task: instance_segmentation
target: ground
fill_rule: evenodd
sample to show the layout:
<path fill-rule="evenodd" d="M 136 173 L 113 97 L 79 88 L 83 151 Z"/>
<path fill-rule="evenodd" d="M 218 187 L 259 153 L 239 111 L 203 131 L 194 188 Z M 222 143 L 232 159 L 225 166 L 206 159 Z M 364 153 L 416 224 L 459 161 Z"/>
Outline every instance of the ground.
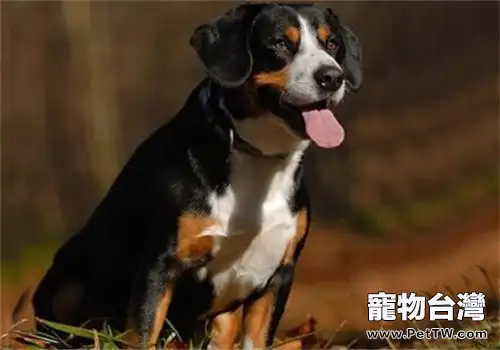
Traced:
<path fill-rule="evenodd" d="M 461 218 L 421 235 L 399 235 L 397 239 L 389 241 L 344 234 L 317 231 L 311 234 L 298 268 L 297 281 L 294 287 L 282 326 L 286 328 L 292 326 L 304 318 L 305 313 L 313 314 L 322 329 L 335 331 L 342 322 L 346 321 L 345 327 L 352 329 L 365 329 L 368 325 L 367 306 L 367 293 L 380 291 L 393 292 L 412 291 L 433 293 L 447 285 L 457 292 L 469 290 L 490 291 L 490 287 L 477 266 L 482 266 L 488 273 L 498 291 L 500 233 L 498 229 L 499 214 L 496 204 L 490 207 L 482 208 L 465 219 Z M 462 276 L 466 277 L 468 286 Z"/>
<path fill-rule="evenodd" d="M 499 248 L 500 240 L 498 227 L 499 217 L 497 203 L 491 203 L 478 209 L 467 217 L 457 218 L 433 231 L 420 234 L 400 234 L 397 239 L 382 239 L 329 230 L 315 229 L 310 235 L 306 247 L 299 263 L 296 281 L 280 329 L 289 329 L 304 321 L 307 314 L 311 314 L 316 318 L 319 328 L 330 333 L 339 329 L 340 324 L 345 323 L 342 329 L 363 330 L 371 326 L 367 320 L 367 293 L 380 291 L 393 292 L 409 291 L 433 293 L 447 286 L 457 292 L 464 291 L 481 291 L 490 292 L 492 289 L 477 266 L 484 268 L 492 281 L 494 290 L 498 291 L 499 277 Z M 41 266 L 24 275 L 15 283 L 2 283 L 1 289 L 2 323 L 0 327 L 2 334 L 10 325 L 10 315 L 12 307 L 20 292 L 27 287 L 35 285 L 44 268 Z M 385 327 L 398 326 L 398 324 L 386 324 Z"/>

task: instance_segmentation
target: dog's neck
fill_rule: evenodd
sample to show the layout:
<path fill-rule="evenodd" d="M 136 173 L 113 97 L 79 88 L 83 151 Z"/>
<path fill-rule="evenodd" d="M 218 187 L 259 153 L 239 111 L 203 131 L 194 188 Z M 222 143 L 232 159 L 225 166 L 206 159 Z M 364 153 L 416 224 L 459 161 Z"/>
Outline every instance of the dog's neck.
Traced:
<path fill-rule="evenodd" d="M 230 141 L 235 150 L 257 157 L 280 158 L 285 158 L 297 152 L 303 152 L 307 147 L 309 142 L 302 139 L 297 136 L 282 119 L 275 116 L 271 112 L 260 107 L 253 92 L 246 86 L 236 89 L 224 89 L 217 86 L 210 82 L 206 82 L 208 83 L 203 87 L 202 94 L 216 98 L 217 108 L 224 113 L 228 119 L 230 127 Z"/>
<path fill-rule="evenodd" d="M 293 153 L 298 150 L 303 142 L 308 142 L 298 138 L 282 121 L 269 112 L 253 118 L 238 119 L 231 117 L 236 131 L 240 136 L 244 140 L 259 150 L 263 155 L 272 157 L 279 156 L 285 156 Z"/>

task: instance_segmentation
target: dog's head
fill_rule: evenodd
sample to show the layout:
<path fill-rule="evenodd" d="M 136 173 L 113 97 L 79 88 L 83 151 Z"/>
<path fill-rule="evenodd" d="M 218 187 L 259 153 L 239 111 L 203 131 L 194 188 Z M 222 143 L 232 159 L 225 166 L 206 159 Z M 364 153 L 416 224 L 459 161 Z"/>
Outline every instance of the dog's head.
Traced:
<path fill-rule="evenodd" d="M 359 90 L 362 82 L 361 61 L 361 47 L 358 39 L 351 29 L 340 23 L 338 18 L 331 9 L 325 9 L 309 4 L 280 4 L 256 3 L 240 5 L 212 22 L 196 28 L 191 41 L 211 80 L 222 87 L 231 89 L 238 88 L 246 84 L 253 87 L 260 104 L 279 118 L 301 138 L 309 138 L 322 147 L 334 147 L 343 140 L 343 130 L 331 111 L 343 98 L 346 90 L 355 92 Z"/>

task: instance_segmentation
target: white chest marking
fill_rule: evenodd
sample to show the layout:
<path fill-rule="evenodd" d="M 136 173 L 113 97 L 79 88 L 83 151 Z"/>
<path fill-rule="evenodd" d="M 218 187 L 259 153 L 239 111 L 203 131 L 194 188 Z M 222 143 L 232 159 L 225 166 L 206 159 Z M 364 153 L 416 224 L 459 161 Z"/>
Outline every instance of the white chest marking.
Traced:
<path fill-rule="evenodd" d="M 215 243 L 213 251 L 214 258 L 200 273 L 200 277 L 208 276 L 214 285 L 215 299 L 212 312 L 219 311 L 230 303 L 245 298 L 254 290 L 264 286 L 280 264 L 288 242 L 296 232 L 296 221 L 288 206 L 288 199 L 294 189 L 294 175 L 303 152 L 308 144 L 308 140 L 297 143 L 297 149 L 288 159 L 282 160 L 255 157 L 235 152 L 231 157 L 232 171 L 228 188 L 222 196 L 212 194 L 210 200 L 212 211 L 212 217 L 218 224 L 206 230 L 201 234 L 215 236 Z"/>

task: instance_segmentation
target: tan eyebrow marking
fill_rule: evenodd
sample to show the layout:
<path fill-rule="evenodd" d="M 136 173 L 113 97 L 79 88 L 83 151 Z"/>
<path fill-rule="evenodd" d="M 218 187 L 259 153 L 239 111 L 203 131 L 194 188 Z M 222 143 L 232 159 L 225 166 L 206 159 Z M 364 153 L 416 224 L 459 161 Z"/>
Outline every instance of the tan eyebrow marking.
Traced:
<path fill-rule="evenodd" d="M 324 42 L 328 39 L 330 32 L 327 26 L 325 25 L 319 25 L 317 29 L 317 35 L 319 39 L 323 42 Z"/>
<path fill-rule="evenodd" d="M 281 90 L 285 90 L 286 86 L 288 82 L 288 66 L 286 66 L 282 69 L 277 71 L 263 72 L 259 73 L 254 76 L 255 85 L 260 86 L 269 85 Z"/>
<path fill-rule="evenodd" d="M 294 44 L 296 44 L 300 39 L 300 31 L 297 27 L 293 26 L 292 27 L 288 27 L 285 32 L 286 35 L 290 41 Z"/>

